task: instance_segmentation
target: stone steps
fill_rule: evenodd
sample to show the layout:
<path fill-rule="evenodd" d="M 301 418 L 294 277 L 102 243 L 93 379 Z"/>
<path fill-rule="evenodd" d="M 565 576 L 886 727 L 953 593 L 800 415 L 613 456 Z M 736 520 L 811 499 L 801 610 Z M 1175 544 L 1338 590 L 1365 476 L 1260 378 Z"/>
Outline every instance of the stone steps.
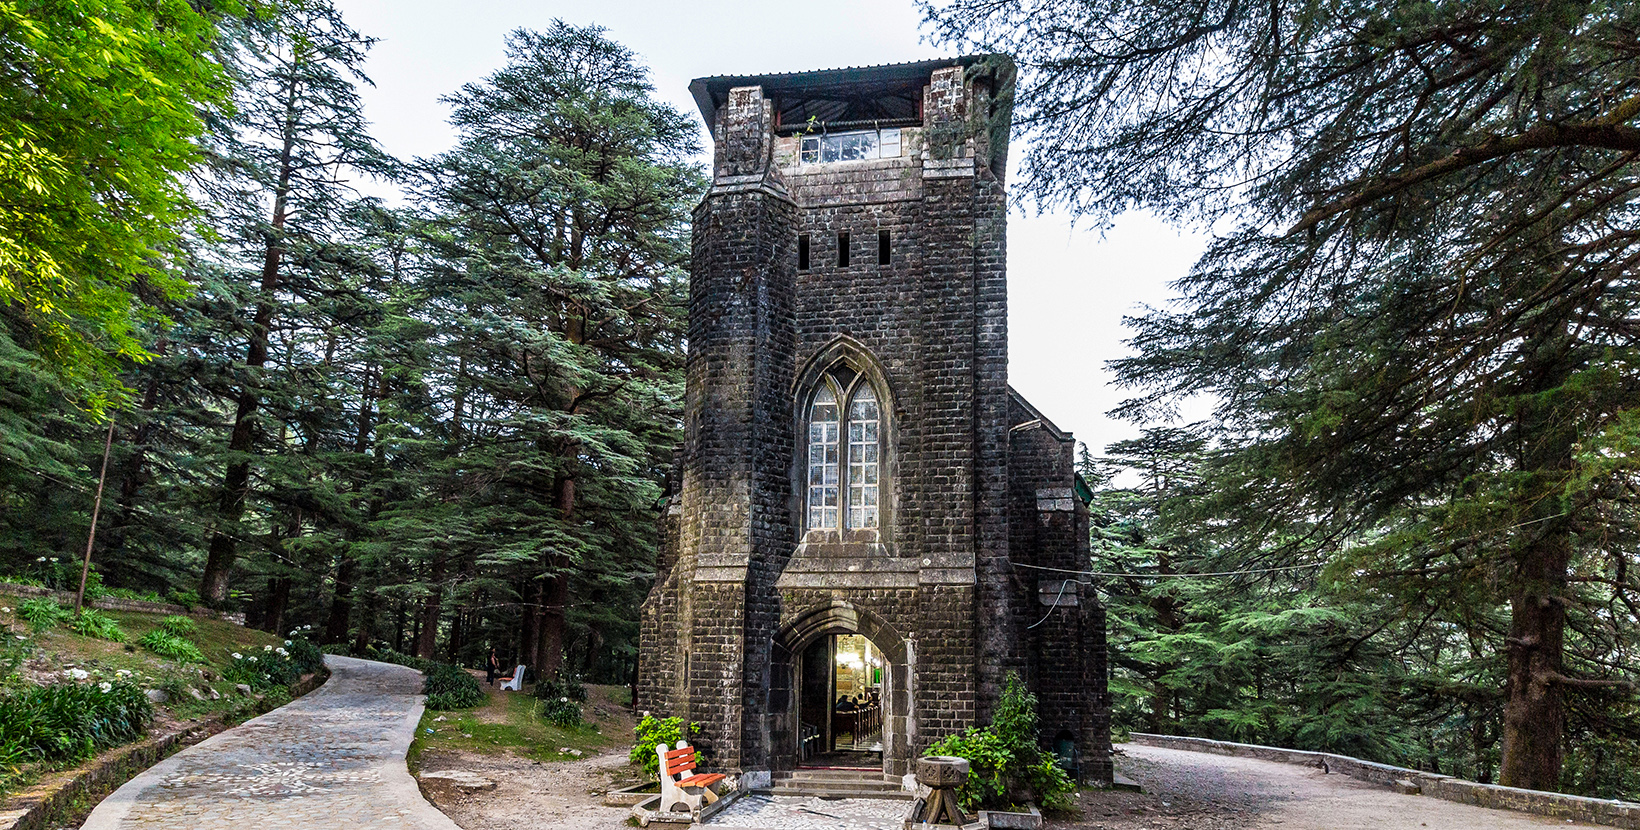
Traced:
<path fill-rule="evenodd" d="M 811 769 L 775 772 L 770 787 L 760 792 L 772 795 L 807 795 L 827 797 L 910 799 L 913 795 L 904 791 L 899 782 L 886 780 L 880 772 L 870 771 Z"/>

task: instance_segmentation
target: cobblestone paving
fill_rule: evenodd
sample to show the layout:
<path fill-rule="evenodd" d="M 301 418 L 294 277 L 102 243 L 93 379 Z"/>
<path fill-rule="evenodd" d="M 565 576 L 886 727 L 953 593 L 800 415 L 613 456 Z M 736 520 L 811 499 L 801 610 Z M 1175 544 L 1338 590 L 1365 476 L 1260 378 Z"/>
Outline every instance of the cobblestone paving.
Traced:
<path fill-rule="evenodd" d="M 457 830 L 457 826 L 425 801 L 405 765 L 405 756 L 423 709 L 420 674 L 406 667 L 327 655 L 332 677 L 319 689 L 290 704 L 190 747 L 128 782 L 95 809 L 81 830 L 194 830 L 198 828 L 243 828 L 247 830 L 370 830 L 374 828 L 416 830 Z"/>
<path fill-rule="evenodd" d="M 883 799 L 840 799 L 832 800 L 800 796 L 754 796 L 742 797 L 706 822 L 706 826 L 749 828 L 765 828 L 769 830 L 902 830 L 905 814 L 910 805 L 908 801 Z"/>

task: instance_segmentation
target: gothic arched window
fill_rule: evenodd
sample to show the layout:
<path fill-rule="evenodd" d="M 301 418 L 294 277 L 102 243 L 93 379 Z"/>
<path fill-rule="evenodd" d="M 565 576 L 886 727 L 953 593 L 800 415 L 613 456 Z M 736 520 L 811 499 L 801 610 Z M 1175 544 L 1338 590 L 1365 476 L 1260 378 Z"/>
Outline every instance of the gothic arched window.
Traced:
<path fill-rule="evenodd" d="M 879 523 L 881 414 L 878 398 L 869 383 L 858 375 L 845 379 L 832 372 L 824 376 L 808 410 L 807 515 L 806 527 L 811 530 L 857 530 L 877 528 Z"/>

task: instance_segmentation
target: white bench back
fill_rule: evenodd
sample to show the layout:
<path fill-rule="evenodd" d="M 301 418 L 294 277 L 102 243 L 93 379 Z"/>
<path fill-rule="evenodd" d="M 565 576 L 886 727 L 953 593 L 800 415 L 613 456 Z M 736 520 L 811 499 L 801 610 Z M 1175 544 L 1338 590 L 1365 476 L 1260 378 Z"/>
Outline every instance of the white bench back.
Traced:
<path fill-rule="evenodd" d="M 500 688 L 502 690 L 506 690 L 510 688 L 516 691 L 521 691 L 522 680 L 527 667 L 524 665 L 517 665 L 511 679 L 503 682 Z"/>

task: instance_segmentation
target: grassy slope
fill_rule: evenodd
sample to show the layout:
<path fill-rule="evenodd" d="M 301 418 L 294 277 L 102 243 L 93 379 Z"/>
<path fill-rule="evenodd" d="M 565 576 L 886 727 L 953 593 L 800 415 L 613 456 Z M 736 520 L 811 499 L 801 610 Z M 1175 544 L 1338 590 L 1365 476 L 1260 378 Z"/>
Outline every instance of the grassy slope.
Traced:
<path fill-rule="evenodd" d="M 137 639 L 159 626 L 165 615 L 122 611 L 104 611 L 124 628 L 128 642 L 123 644 L 81 636 L 61 627 L 37 633 L 15 614 L 21 598 L 0 594 L 0 607 L 13 609 L 8 613 L 0 610 L 0 624 L 9 629 L 11 637 L 27 636 L 30 654 L 18 674 L 4 681 L 8 686 L 23 683 L 48 684 L 67 680 L 63 673 L 71 667 L 88 671 L 94 680 L 112 679 L 119 670 L 129 671 L 143 687 L 165 689 L 173 699 L 156 709 L 161 721 L 196 718 L 232 707 L 237 702 L 234 684 L 221 680 L 220 673 L 234 651 L 244 653 L 261 652 L 264 646 L 281 646 L 284 640 L 270 634 L 221 621 L 195 618 L 199 631 L 191 638 L 206 658 L 206 664 L 185 664 L 155 655 L 135 645 Z M 192 686 L 208 699 L 198 702 L 186 691 Z M 213 688 L 220 698 L 209 700 Z"/>
<path fill-rule="evenodd" d="M 536 699 L 527 692 L 501 692 L 485 686 L 488 697 L 485 704 L 472 710 L 444 712 L 429 710 L 423 714 L 410 755 L 412 771 L 417 769 L 419 758 L 424 752 L 450 750 L 487 754 L 508 753 L 544 762 L 575 760 L 576 756 L 559 750 L 577 750 L 588 756 L 610 748 L 625 749 L 632 741 L 632 725 L 622 700 L 628 691 L 625 687 L 589 686 L 590 700 L 583 707 L 583 724 L 572 727 L 557 727 L 542 720 L 535 713 Z"/>

